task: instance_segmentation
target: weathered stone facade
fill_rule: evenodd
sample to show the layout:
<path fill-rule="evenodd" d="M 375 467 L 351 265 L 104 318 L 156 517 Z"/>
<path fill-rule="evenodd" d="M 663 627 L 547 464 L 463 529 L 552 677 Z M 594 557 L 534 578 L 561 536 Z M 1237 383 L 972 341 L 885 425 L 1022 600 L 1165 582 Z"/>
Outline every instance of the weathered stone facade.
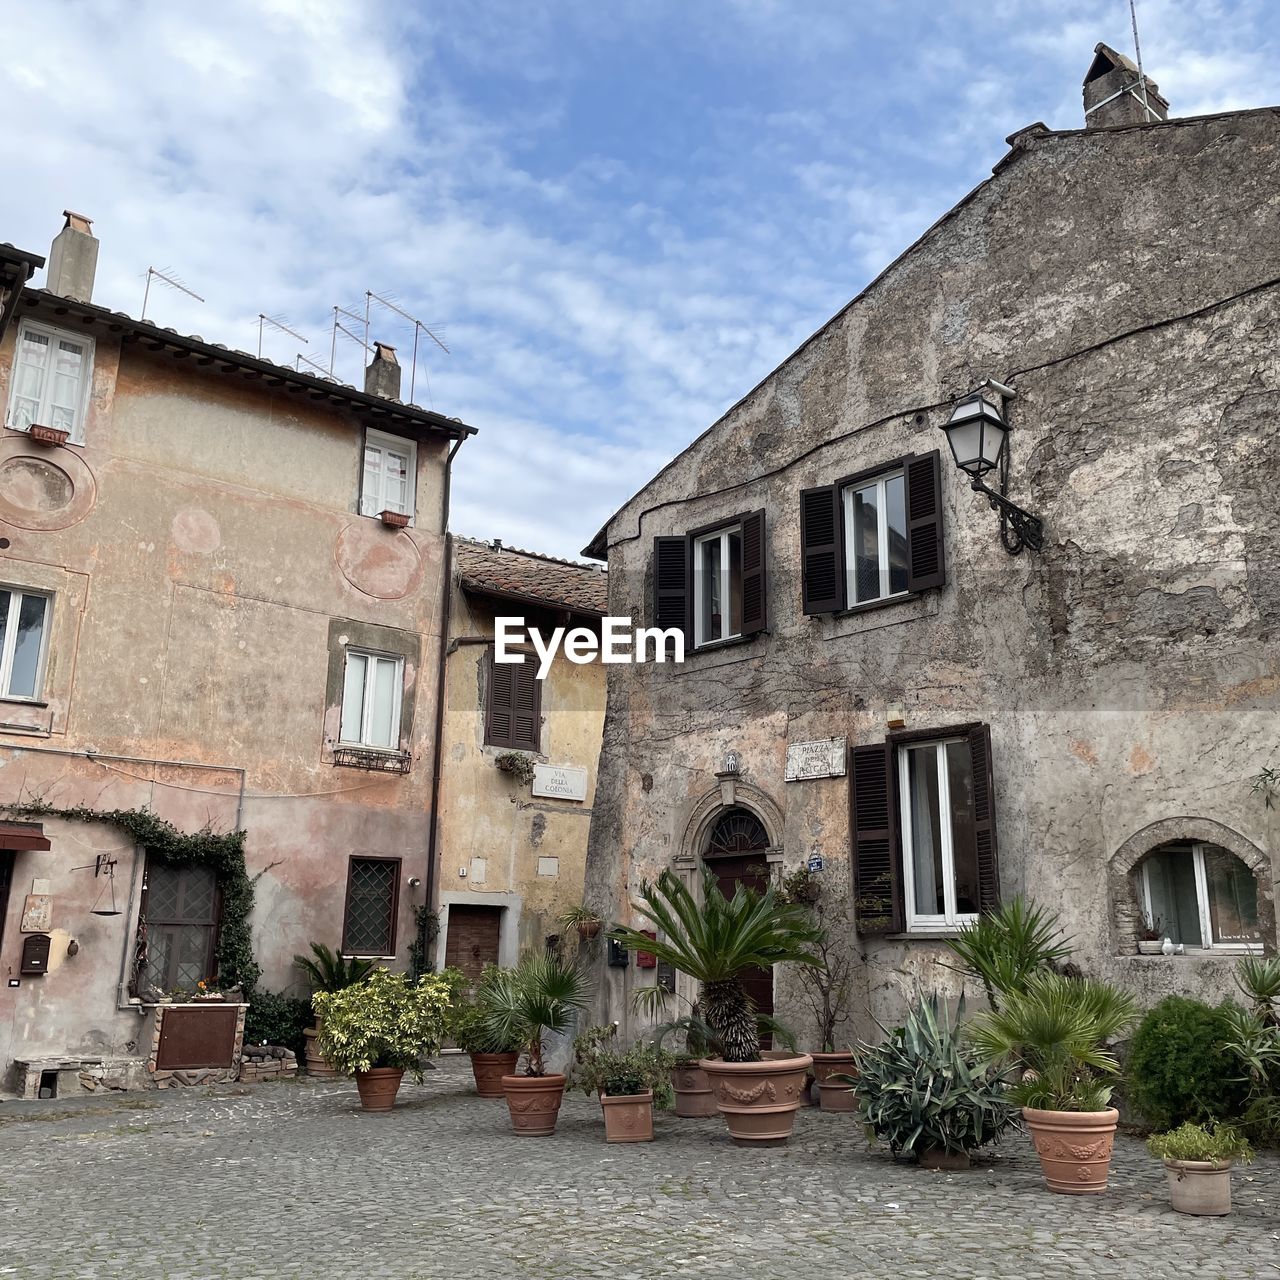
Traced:
<path fill-rule="evenodd" d="M 1256 877 L 1262 938 L 1272 948 L 1280 815 L 1252 792 L 1250 778 L 1275 758 L 1280 690 L 1280 526 L 1274 498 L 1280 467 L 1280 110 L 1267 109 L 1135 126 L 1052 132 L 1038 124 L 1018 132 L 992 175 L 621 509 L 588 550 L 608 557 L 611 613 L 652 618 L 654 537 L 683 534 L 764 509 L 768 626 L 759 636 L 689 655 L 683 666 L 613 666 L 588 865 L 588 899 L 623 920 L 642 881 L 673 865 L 692 878 L 723 794 L 726 753 L 739 754 L 734 800 L 765 823 L 771 859 L 789 870 L 820 854 L 827 878 L 849 879 L 850 790 L 848 778 L 783 783 L 787 743 L 846 736 L 851 749 L 884 741 L 892 727 L 938 733 L 977 723 L 990 726 L 1001 889 L 1061 910 L 1082 969 L 1138 987 L 1147 1001 L 1174 990 L 1218 999 L 1232 992 L 1232 954 L 1138 957 L 1134 870 L 1148 851 L 1169 839 L 1208 840 L 1235 853 Z M 945 585 L 876 607 L 807 617 L 801 610 L 800 491 L 940 448 Z M 1010 498 L 1045 520 L 1045 550 L 1012 558 L 1001 548 L 996 517 L 951 463 L 941 430 L 954 404 L 988 376 L 1012 386 Z M 916 985 L 957 990 L 941 938 L 860 934 L 849 924 L 862 982 L 852 1001 L 859 1031 L 898 1015 Z M 629 991 L 651 975 L 610 969 L 598 1013 L 634 1021 Z M 775 974 L 778 1013 L 811 1036 L 788 992 L 789 975 Z"/>

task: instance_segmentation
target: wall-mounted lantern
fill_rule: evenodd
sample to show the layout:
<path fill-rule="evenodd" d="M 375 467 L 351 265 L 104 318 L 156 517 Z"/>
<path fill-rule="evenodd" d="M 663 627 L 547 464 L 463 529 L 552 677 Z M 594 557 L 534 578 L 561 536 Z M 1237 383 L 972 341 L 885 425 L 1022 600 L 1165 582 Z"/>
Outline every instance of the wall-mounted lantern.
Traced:
<path fill-rule="evenodd" d="M 1002 546 L 1012 555 L 1018 555 L 1026 546 L 1039 553 L 1043 545 L 1043 524 L 1040 519 L 1011 502 L 1007 497 L 1010 448 L 1008 439 L 1007 404 L 1017 393 L 1011 388 L 988 378 L 977 391 L 957 402 L 948 421 L 943 427 L 957 467 L 969 477 L 973 489 L 987 497 L 991 507 L 1000 513 Z M 999 491 L 989 488 L 983 479 L 993 471 L 998 471 Z"/>

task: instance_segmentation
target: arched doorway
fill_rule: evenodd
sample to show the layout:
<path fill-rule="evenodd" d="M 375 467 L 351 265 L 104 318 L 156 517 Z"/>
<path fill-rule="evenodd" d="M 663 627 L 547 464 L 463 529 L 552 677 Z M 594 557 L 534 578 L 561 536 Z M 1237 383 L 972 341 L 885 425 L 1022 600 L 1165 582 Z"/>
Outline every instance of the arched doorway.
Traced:
<path fill-rule="evenodd" d="M 740 884 L 762 892 L 769 882 L 770 870 L 767 852 L 770 847 L 768 832 L 758 816 L 746 808 L 735 806 L 726 809 L 711 823 L 702 855 L 704 861 L 715 875 L 722 893 L 731 898 Z M 761 1014 L 773 1015 L 773 969 L 753 969 L 742 975 L 743 986 Z M 762 1048 L 772 1047 L 771 1036 L 762 1036 Z"/>

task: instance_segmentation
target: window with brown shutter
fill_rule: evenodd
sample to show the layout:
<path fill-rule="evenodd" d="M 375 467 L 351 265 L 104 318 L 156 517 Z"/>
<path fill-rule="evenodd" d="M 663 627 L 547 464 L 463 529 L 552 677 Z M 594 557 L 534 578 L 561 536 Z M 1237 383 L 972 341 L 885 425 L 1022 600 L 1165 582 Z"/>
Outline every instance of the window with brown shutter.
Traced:
<path fill-rule="evenodd" d="M 498 663 L 490 648 L 488 666 L 488 689 L 484 740 L 486 745 L 535 752 L 540 751 L 541 715 L 541 682 L 537 677 L 537 663 L 532 655 L 525 654 L 521 663 Z"/>
<path fill-rule="evenodd" d="M 864 934 L 900 931 L 902 927 L 901 860 L 896 835 L 892 753 L 888 742 L 855 748 L 851 751 L 851 839 L 855 900 L 855 922 L 859 932 Z"/>
<path fill-rule="evenodd" d="M 839 487 L 835 484 L 801 491 L 800 520 L 802 568 L 802 597 L 803 611 L 807 616 L 838 611 L 844 607 L 844 571 L 843 532 L 840 508 L 841 503 Z"/>
<path fill-rule="evenodd" d="M 941 587 L 945 582 L 941 488 L 940 453 L 936 451 L 910 459 L 904 465 L 906 481 L 908 590 L 914 592 Z"/>

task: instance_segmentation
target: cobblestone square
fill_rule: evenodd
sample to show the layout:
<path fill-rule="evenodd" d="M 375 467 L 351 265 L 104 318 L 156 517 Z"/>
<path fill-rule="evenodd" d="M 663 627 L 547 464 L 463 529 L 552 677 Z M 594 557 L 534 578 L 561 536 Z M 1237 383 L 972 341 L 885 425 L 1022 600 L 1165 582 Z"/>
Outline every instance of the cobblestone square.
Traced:
<path fill-rule="evenodd" d="M 1120 1137 L 1107 1196 L 1076 1199 L 1047 1194 L 1027 1140 L 1018 1134 L 968 1173 L 922 1172 L 867 1146 L 854 1117 L 804 1110 L 790 1146 L 760 1152 L 733 1147 L 720 1120 L 680 1120 L 662 1113 L 653 1144 L 607 1146 L 597 1104 L 570 1094 L 553 1139 L 515 1139 L 503 1103 L 474 1098 L 466 1059 L 449 1057 L 419 1086 L 407 1084 L 392 1116 L 363 1114 L 352 1083 L 308 1081 L 35 1104 L 0 1103 L 0 1276 L 31 1280 L 214 1280 L 370 1280 L 502 1277 L 512 1280 L 793 1275 L 813 1280 L 851 1277 L 1273 1277 L 1280 1275 L 1280 1160 L 1269 1155 L 1235 1174 L 1235 1214 L 1225 1219 L 1184 1218 L 1168 1209 L 1163 1170 L 1135 1138 Z"/>

